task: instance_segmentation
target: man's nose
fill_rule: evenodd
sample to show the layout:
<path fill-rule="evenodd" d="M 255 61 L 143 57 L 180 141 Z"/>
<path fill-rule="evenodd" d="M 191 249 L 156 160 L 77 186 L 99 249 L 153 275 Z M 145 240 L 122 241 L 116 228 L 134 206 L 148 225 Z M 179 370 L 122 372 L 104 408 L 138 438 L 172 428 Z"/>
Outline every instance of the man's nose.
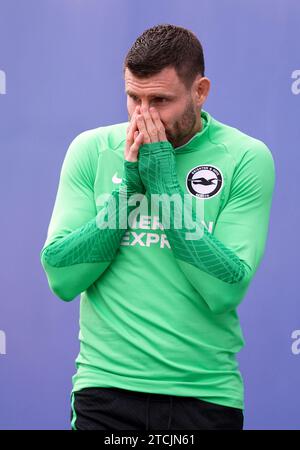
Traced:
<path fill-rule="evenodd" d="M 149 104 L 148 100 L 141 100 L 141 104 L 140 106 L 146 109 L 149 109 Z"/>

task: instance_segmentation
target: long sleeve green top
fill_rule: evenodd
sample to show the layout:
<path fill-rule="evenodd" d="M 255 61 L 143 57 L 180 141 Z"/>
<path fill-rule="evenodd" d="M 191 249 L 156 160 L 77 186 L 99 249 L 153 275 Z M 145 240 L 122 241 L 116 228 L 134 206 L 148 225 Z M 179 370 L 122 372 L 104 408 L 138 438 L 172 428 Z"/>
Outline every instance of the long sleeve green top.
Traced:
<path fill-rule="evenodd" d="M 138 163 L 124 162 L 124 151 L 127 123 L 87 130 L 76 137 L 69 146 L 62 168 L 55 202 L 46 239 L 41 252 L 41 260 L 52 292 L 67 302 L 80 295 L 80 351 L 76 361 L 76 372 L 73 377 L 73 391 L 92 386 L 113 386 L 131 390 L 194 397 L 211 402 L 243 409 L 243 383 L 236 358 L 244 342 L 237 311 L 263 256 L 267 235 L 274 182 L 274 162 L 270 151 L 264 143 L 216 120 L 207 111 L 201 111 L 202 129 L 183 146 L 175 148 L 167 141 L 140 146 Z"/>

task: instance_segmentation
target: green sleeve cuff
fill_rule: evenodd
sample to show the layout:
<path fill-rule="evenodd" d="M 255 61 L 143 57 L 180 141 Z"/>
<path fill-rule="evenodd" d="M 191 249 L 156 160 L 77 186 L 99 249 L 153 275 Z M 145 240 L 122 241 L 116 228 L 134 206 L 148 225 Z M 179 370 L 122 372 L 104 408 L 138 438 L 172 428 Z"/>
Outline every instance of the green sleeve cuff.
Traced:
<path fill-rule="evenodd" d="M 126 188 L 126 195 L 127 197 L 136 193 L 145 193 L 145 188 L 141 179 L 138 167 L 138 161 L 131 162 L 124 159 L 123 164 L 123 168 L 124 168 L 123 172 L 122 183 L 120 187 L 120 193 Z"/>
<path fill-rule="evenodd" d="M 172 144 L 168 141 L 158 141 L 160 142 L 156 142 L 146 143 L 141 146 L 139 150 L 139 154 L 144 155 L 150 153 L 160 153 L 163 151 L 169 150 L 174 151 Z"/>

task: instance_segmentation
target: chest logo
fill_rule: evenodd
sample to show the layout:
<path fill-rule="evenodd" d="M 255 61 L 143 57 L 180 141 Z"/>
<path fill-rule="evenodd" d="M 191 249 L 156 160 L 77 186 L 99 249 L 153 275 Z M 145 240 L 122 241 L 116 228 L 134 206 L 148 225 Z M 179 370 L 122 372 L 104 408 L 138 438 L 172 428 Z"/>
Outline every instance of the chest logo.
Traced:
<path fill-rule="evenodd" d="M 223 176 L 220 170 L 214 166 L 206 165 L 200 165 L 202 166 L 197 166 L 190 170 L 186 178 L 186 185 L 188 192 L 192 194 L 193 196 L 205 199 L 206 198 L 211 198 L 219 193 L 223 186 Z"/>
<path fill-rule="evenodd" d="M 117 172 L 113 175 L 112 180 L 112 182 L 115 184 L 120 184 L 122 182 L 122 178 L 120 178 L 117 176 Z"/>

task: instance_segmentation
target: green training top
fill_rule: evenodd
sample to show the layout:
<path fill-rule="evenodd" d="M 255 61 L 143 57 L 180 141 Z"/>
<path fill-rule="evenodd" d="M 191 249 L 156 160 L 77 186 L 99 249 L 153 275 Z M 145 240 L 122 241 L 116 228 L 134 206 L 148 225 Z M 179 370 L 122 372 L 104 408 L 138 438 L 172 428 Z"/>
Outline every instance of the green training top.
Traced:
<path fill-rule="evenodd" d="M 202 129 L 183 146 L 175 148 L 167 141 L 141 145 L 137 163 L 124 161 L 124 151 L 128 122 L 84 131 L 71 142 L 62 167 L 57 194 L 45 242 L 41 252 L 41 260 L 52 292 L 67 302 L 81 294 L 80 313 L 80 351 L 76 361 L 77 370 L 73 378 L 73 392 L 86 387 L 114 387 L 143 392 L 195 397 L 206 401 L 244 409 L 243 383 L 236 358 L 244 343 L 237 310 L 261 261 L 267 236 L 275 173 L 272 155 L 264 143 L 218 121 L 202 110 Z"/>

